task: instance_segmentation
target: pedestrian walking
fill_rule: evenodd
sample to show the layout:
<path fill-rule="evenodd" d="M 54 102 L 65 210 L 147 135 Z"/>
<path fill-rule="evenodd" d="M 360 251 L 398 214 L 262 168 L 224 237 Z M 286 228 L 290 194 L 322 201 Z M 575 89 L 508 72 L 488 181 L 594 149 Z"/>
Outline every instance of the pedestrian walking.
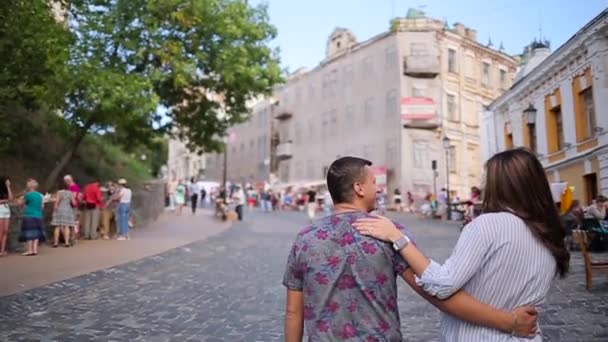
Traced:
<path fill-rule="evenodd" d="M 80 205 L 83 197 L 81 193 L 80 188 L 71 175 L 68 174 L 64 176 L 64 183 L 67 187 L 72 193 L 75 199 L 72 203 L 75 215 L 76 222 L 70 235 L 71 239 L 71 244 L 73 245 L 79 237 L 80 230 L 82 218 L 82 213 L 80 209 Z"/>
<path fill-rule="evenodd" d="M 317 193 L 313 187 L 311 187 L 307 192 L 307 211 L 308 217 L 312 220 L 315 218 L 316 212 L 317 207 L 316 198 Z"/>
<path fill-rule="evenodd" d="M 246 205 L 246 196 L 244 191 L 242 187 L 241 186 L 237 186 L 234 191 L 232 197 L 236 204 L 235 210 L 237 214 L 239 222 L 240 221 L 242 221 L 244 213 L 243 213 L 245 205 Z"/>
<path fill-rule="evenodd" d="M 26 186 L 26 193 L 20 200 L 20 204 L 24 207 L 21 230 L 19 241 L 26 243 L 27 251 L 21 255 L 26 256 L 36 256 L 38 253 L 38 244 L 45 241 L 44 227 L 42 218 L 43 218 L 44 195 L 37 191 L 38 185 L 37 181 L 33 179 L 28 179 Z"/>
<path fill-rule="evenodd" d="M 0 177 L 0 257 L 7 255 L 6 251 L 7 241 L 9 230 L 11 212 L 9 204 L 13 199 L 13 196 L 11 188 L 11 183 L 9 177 Z"/>
<path fill-rule="evenodd" d="M 204 185 L 201 184 L 200 189 L 200 204 L 201 208 L 205 208 L 206 206 L 207 190 L 206 190 Z"/>
<path fill-rule="evenodd" d="M 401 191 L 397 188 L 394 190 L 393 203 L 394 201 L 394 206 L 396 211 L 399 212 L 403 211 L 403 207 Z"/>
<path fill-rule="evenodd" d="M 64 246 L 69 247 L 71 246 L 70 235 L 71 229 L 75 226 L 76 222 L 75 212 L 73 206 L 75 205 L 76 199 L 72 192 L 67 188 L 60 190 L 56 193 L 53 214 L 51 224 L 54 228 L 53 237 L 53 247 L 56 248 L 59 246 L 60 235 L 63 234 Z"/>
<path fill-rule="evenodd" d="M 118 181 L 119 187 L 117 198 L 118 200 L 118 208 L 117 212 L 118 224 L 118 236 L 117 240 L 130 240 L 129 229 L 129 221 L 131 209 L 132 192 L 127 183 L 127 180 L 123 178 Z"/>
<path fill-rule="evenodd" d="M 543 167 L 535 155 L 525 149 L 513 149 L 495 155 L 486 163 L 486 176 L 483 201 L 484 213 L 465 227 L 450 258 L 442 265 L 427 258 L 410 239 L 389 220 L 383 217 L 359 219 L 355 224 L 360 233 L 396 244 L 402 256 L 419 278 L 418 282 L 429 295 L 442 299 L 449 298 L 463 288 L 474 297 L 492 304 L 501 310 L 509 311 L 518 306 L 527 305 L 537 306 L 543 303 L 557 275 L 563 277 L 568 273 L 570 256 L 564 242 L 565 234 Z M 472 323 L 461 317 L 443 314 L 441 324 L 442 339 L 446 341 L 502 341 L 512 338 L 508 334 Z M 532 341 L 543 341 L 542 335 L 534 329 L 529 336 Z"/>
<path fill-rule="evenodd" d="M 175 193 L 174 198 L 175 196 L 175 202 L 177 209 L 177 215 L 181 215 L 186 202 L 187 190 L 187 188 L 184 182 L 185 181 L 179 181 L 178 185 L 176 187 Z"/>
<path fill-rule="evenodd" d="M 372 217 L 368 214 L 375 208 L 375 177 L 369 161 L 352 157 L 343 157 L 332 163 L 327 174 L 327 184 L 334 203 L 335 214 L 315 221 L 299 232 L 289 255 L 282 284 L 287 288 L 285 322 L 285 341 L 301 341 L 304 325 L 310 341 L 397 341 L 410 340 L 402 336 L 397 297 L 397 276 L 408 274 L 409 266 L 394 246 L 359 234 L 351 224 L 359 218 Z M 461 291 L 444 302 L 425 294 L 426 298 L 439 308 L 474 323 L 481 324 L 511 332 L 515 326 L 517 333 L 523 331 L 527 334 L 535 322 L 535 317 L 531 318 L 520 310 L 513 313 L 496 310 Z M 414 276 L 405 278 L 418 293 L 425 293 L 415 283 Z M 463 339 L 459 341 L 497 341 L 493 339 L 480 340 Z M 398 226 L 400 232 L 404 231 L 404 227 Z"/>
<path fill-rule="evenodd" d="M 196 182 L 194 177 L 192 177 L 190 181 L 190 186 L 189 190 L 191 206 L 193 216 L 196 212 L 197 207 L 198 203 L 198 198 L 200 191 L 200 187 L 198 183 L 199 182 Z"/>

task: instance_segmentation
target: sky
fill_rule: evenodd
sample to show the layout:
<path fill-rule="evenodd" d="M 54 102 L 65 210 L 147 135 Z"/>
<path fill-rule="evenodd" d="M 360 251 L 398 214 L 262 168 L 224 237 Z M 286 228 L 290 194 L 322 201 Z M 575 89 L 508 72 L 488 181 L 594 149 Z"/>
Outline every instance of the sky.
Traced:
<path fill-rule="evenodd" d="M 466 26 L 477 30 L 477 40 L 485 45 L 490 37 L 497 48 L 502 41 L 507 53 L 520 54 L 524 46 L 541 35 L 550 41 L 553 51 L 565 42 L 583 26 L 608 6 L 608 0 L 510 0 L 429 0 L 425 1 L 391 0 L 258 0 L 251 3 L 267 2 L 269 9 L 270 22 L 278 28 L 278 36 L 271 45 L 280 47 L 282 65 L 292 71 L 300 67 L 314 68 L 324 57 L 326 40 L 335 27 L 344 27 L 352 30 L 358 41 L 362 41 L 388 30 L 390 19 L 395 16 L 404 17 L 409 8 L 421 8 L 431 17 L 448 21 L 450 25 L 456 22 L 461 22 Z"/>

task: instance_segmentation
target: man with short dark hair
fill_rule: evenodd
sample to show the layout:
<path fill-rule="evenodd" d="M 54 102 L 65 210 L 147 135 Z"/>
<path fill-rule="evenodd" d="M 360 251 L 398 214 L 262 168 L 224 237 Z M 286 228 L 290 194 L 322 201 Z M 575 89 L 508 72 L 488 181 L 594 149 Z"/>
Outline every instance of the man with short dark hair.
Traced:
<path fill-rule="evenodd" d="M 285 324 L 285 342 L 301 342 L 305 322 L 309 341 L 402 341 L 399 312 L 397 306 L 397 276 L 402 276 L 410 286 L 438 308 L 464 320 L 510 332 L 524 324 L 533 324 L 518 315 L 516 319 L 511 313 L 499 311 L 477 301 L 462 291 L 443 302 L 429 295 L 415 284 L 414 275 L 399 253 L 399 241 L 392 245 L 359 234 L 352 225 L 357 219 L 368 216 L 375 207 L 376 185 L 370 161 L 354 157 L 344 157 L 337 160 L 330 166 L 327 176 L 327 186 L 335 205 L 335 213 L 317 220 L 299 233 L 289 255 L 283 283 L 287 288 L 287 298 Z M 412 237 L 400 224 L 394 224 L 407 235 Z"/>

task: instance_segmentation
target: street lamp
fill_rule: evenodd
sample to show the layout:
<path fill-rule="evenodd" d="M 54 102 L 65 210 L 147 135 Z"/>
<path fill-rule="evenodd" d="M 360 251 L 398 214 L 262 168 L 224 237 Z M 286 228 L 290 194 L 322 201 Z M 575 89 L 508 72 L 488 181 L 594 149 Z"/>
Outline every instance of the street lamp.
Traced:
<path fill-rule="evenodd" d="M 227 205 L 227 192 L 228 190 L 226 186 L 227 180 L 227 156 L 229 139 L 228 135 L 223 136 L 224 147 L 224 151 L 223 170 L 223 182 L 222 180 L 223 194 L 222 199 L 225 206 Z"/>
<path fill-rule="evenodd" d="M 528 130 L 528 134 L 530 142 L 530 149 L 534 152 L 536 152 L 536 138 L 535 125 L 537 113 L 537 109 L 530 103 L 528 107 L 524 111 L 525 116 Z"/>
<path fill-rule="evenodd" d="M 450 190 L 450 183 L 449 178 L 450 174 L 449 161 L 450 139 L 446 134 L 442 139 L 442 143 L 445 151 L 446 171 L 446 188 L 447 216 L 449 221 L 451 218 L 451 213 Z"/>

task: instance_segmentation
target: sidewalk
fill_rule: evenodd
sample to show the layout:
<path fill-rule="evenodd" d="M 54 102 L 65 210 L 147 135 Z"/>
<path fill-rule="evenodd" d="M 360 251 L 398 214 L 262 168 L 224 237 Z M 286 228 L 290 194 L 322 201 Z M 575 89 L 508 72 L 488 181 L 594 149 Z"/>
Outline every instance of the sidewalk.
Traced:
<path fill-rule="evenodd" d="M 19 254 L 12 254 L 6 257 L 0 258 L 0 297 L 20 292 L 37 287 L 118 265 L 161 253 L 171 249 L 213 236 L 226 230 L 230 225 L 213 218 L 211 211 L 207 210 L 202 210 L 193 217 L 189 211 L 180 216 L 165 212 L 158 220 L 147 227 L 132 230 L 132 239 L 128 241 L 104 240 L 87 241 L 79 240 L 75 246 L 71 248 L 60 247 L 55 249 L 47 245 L 41 246 L 37 257 L 26 257 Z"/>

